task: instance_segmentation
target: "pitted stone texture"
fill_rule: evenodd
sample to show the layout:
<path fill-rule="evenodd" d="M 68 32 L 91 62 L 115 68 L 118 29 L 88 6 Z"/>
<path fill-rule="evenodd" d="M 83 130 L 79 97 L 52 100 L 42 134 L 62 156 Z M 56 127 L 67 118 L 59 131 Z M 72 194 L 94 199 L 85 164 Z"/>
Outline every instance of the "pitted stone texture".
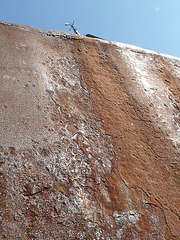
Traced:
<path fill-rule="evenodd" d="M 0 79 L 1 83 L 0 94 L 0 146 L 0 189 L 1 193 L 0 212 L 0 238 L 5 239 L 146 239 L 178 239 L 179 233 L 179 196 L 178 167 L 179 153 L 179 94 L 180 88 L 179 71 L 180 63 L 178 59 L 128 45 L 84 37 L 57 31 L 45 31 L 26 26 L 6 23 L 0 23 L 1 66 Z"/>

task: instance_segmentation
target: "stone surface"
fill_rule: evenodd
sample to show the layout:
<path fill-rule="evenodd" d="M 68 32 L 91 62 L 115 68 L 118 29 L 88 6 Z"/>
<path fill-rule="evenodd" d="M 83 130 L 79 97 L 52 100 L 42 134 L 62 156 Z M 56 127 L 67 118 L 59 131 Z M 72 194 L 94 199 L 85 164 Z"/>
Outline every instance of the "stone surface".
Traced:
<path fill-rule="evenodd" d="M 85 37 L 58 31 L 45 31 L 27 26 L 0 22 L 0 60 L 1 64 L 0 79 L 0 153 L 0 189 L 1 193 L 0 210 L 0 239 L 104 239 L 108 240 L 123 239 L 179 239 L 179 212 L 180 206 L 179 195 L 180 99 L 180 59 L 124 44 Z"/>

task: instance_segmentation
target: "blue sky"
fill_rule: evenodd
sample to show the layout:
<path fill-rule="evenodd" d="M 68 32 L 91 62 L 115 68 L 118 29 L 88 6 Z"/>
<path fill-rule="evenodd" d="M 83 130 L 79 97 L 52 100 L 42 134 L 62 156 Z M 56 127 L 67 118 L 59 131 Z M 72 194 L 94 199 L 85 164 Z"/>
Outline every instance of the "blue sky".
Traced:
<path fill-rule="evenodd" d="M 69 32 L 69 27 L 65 27 L 65 22 L 72 22 L 74 19 L 76 27 L 81 34 L 85 34 L 89 33 L 111 41 L 116 41 L 134 45 L 158 52 L 180 57 L 180 0 L 28 0 L 0 0 L 0 21 L 19 23 L 28 25 L 47 30 L 52 29 Z"/>

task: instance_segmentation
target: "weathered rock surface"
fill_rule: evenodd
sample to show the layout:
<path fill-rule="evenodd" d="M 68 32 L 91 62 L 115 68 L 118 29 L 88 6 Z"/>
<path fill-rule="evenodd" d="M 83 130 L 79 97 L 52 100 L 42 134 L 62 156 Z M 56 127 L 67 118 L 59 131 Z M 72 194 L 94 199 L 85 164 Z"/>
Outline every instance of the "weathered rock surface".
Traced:
<path fill-rule="evenodd" d="M 180 210 L 179 191 L 180 103 L 180 59 L 149 51 L 129 45 L 84 37 L 57 31 L 46 31 L 26 26 L 1 22 L 0 27 L 0 115 L 0 182 L 1 199 L 0 206 L 0 239 L 110 239 L 179 239 L 180 233 L 179 208 Z"/>

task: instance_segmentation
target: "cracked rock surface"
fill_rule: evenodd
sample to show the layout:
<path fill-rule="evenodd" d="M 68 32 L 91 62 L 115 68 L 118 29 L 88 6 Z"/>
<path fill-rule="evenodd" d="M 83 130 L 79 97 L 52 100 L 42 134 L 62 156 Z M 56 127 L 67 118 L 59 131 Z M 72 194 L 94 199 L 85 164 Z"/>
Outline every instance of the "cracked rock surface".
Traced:
<path fill-rule="evenodd" d="M 179 239 L 180 235 L 179 229 L 180 223 L 179 211 L 180 207 L 179 195 L 180 123 L 180 59 L 120 43 L 86 37 L 53 30 L 46 31 L 22 25 L 0 22 L 0 29 L 0 127 L 0 239 L 40 239 L 97 239 L 102 240 L 131 239 L 140 240 L 157 239 L 161 240 Z"/>

